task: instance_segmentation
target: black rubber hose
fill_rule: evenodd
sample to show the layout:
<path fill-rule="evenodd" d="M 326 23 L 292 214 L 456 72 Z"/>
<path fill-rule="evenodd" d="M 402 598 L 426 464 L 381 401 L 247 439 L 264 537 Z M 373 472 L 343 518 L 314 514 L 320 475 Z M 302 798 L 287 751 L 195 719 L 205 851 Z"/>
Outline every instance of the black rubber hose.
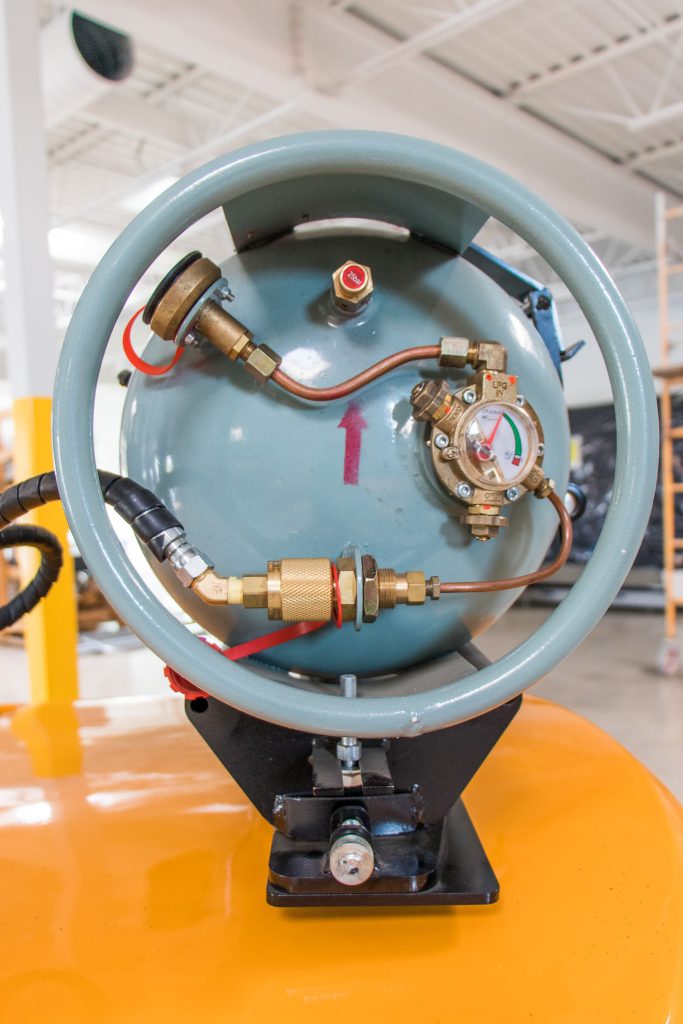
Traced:
<path fill-rule="evenodd" d="M 60 499 L 55 473 L 49 472 L 26 480 L 9 488 L 0 495 L 0 549 L 28 544 L 38 547 L 44 543 L 46 547 L 38 573 L 32 582 L 7 605 L 0 607 L 0 629 L 7 628 L 44 597 L 57 577 L 62 561 L 61 547 L 56 537 L 40 527 L 10 527 L 15 520 L 34 509 Z M 159 562 L 164 561 L 166 548 L 169 542 L 169 531 L 184 532 L 182 525 L 154 493 L 129 478 L 98 470 L 99 480 L 104 500 L 131 526 L 140 540 L 145 543 Z M 34 540 L 18 540 L 19 536 L 32 536 Z M 56 549 L 60 553 L 58 566 L 54 556 Z M 54 554 L 48 557 L 48 547 Z"/>
<path fill-rule="evenodd" d="M 42 527 L 27 525 L 12 525 L 0 531 L 0 550 L 24 546 L 36 547 L 41 555 L 40 565 L 34 579 L 6 604 L 0 607 L 0 630 L 7 629 L 33 608 L 48 592 L 58 576 L 62 565 L 62 548 L 57 536 Z"/>

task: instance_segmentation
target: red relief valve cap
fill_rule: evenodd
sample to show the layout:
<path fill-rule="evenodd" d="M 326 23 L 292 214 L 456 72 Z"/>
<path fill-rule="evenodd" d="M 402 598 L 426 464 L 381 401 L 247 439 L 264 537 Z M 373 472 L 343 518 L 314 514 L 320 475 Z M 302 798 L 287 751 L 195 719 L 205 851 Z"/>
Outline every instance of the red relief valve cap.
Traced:
<path fill-rule="evenodd" d="M 371 268 L 356 261 L 347 261 L 332 274 L 332 294 L 335 305 L 341 310 L 347 313 L 355 313 L 365 306 L 371 297 L 373 290 L 372 273 Z"/>

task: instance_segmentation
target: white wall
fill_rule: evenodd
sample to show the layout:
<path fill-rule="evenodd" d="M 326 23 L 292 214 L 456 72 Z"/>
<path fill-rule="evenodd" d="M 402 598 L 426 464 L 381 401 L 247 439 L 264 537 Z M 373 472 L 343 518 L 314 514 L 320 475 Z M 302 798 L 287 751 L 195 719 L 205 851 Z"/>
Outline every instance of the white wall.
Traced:
<path fill-rule="evenodd" d="M 571 300 L 558 302 L 558 309 L 565 347 L 569 346 L 579 339 L 586 339 L 587 345 L 575 358 L 564 366 L 565 390 L 568 404 L 570 408 L 611 402 L 611 391 L 607 374 L 598 345 L 576 303 Z M 623 292 L 642 336 L 651 366 L 661 366 L 658 301 L 654 291 L 655 281 L 652 277 L 650 294 L 642 294 L 642 282 L 624 283 Z M 683 298 L 670 302 L 670 319 L 683 322 Z M 682 343 L 672 352 L 672 361 L 683 361 L 683 334 L 681 334 Z"/>

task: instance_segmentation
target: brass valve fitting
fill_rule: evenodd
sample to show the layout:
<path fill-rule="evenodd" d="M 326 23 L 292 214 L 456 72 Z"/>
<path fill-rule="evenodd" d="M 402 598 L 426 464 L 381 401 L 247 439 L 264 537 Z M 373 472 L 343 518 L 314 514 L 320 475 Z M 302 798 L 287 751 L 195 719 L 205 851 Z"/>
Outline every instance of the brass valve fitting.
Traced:
<path fill-rule="evenodd" d="M 342 312 L 353 315 L 366 306 L 372 295 L 374 287 L 371 268 L 356 261 L 348 260 L 332 274 L 332 296 L 335 306 Z"/>
<path fill-rule="evenodd" d="M 445 367 L 463 368 L 468 365 L 478 370 L 484 369 L 494 371 L 505 372 L 507 365 L 507 353 L 505 347 L 497 341 L 472 341 L 466 338 L 456 337 L 441 337 L 440 345 L 439 365 Z"/>
<path fill-rule="evenodd" d="M 236 318 L 226 311 L 213 297 L 220 285 L 222 278 L 220 268 L 209 259 L 198 253 L 191 253 L 173 267 L 154 292 L 145 308 L 143 319 L 159 337 L 183 345 L 190 331 L 199 333 L 231 360 L 242 360 L 248 373 L 261 383 L 265 383 L 280 365 L 280 358 L 268 345 L 254 345 L 252 332 Z M 222 297 L 231 297 L 226 285 L 221 293 Z M 207 296 L 202 304 L 202 296 Z"/>
<path fill-rule="evenodd" d="M 355 620 L 359 600 L 364 623 L 375 621 L 381 609 L 395 608 L 397 604 L 423 604 L 428 597 L 434 600 L 440 596 L 440 585 L 437 577 L 426 580 L 423 572 L 396 573 L 393 569 L 379 569 L 373 556 L 365 555 L 361 558 L 362 571 L 358 579 L 354 558 L 339 558 L 334 574 L 329 558 L 289 558 L 269 562 L 266 574 L 237 577 L 219 577 L 211 567 L 191 582 L 192 589 L 205 603 L 239 605 L 245 608 L 267 608 L 269 619 L 286 622 L 316 622 L 329 621 L 339 615 L 341 600 L 341 617 L 343 621 Z"/>

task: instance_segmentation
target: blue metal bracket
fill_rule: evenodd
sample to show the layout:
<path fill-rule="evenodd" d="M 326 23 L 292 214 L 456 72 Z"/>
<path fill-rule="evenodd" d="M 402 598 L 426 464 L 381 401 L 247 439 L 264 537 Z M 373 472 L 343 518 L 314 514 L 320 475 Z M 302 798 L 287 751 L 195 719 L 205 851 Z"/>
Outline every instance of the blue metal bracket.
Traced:
<path fill-rule="evenodd" d="M 561 364 L 574 356 L 585 345 L 585 341 L 579 341 L 565 350 L 562 340 L 560 327 L 555 304 L 551 291 L 532 278 L 519 271 L 479 246 L 471 244 L 463 254 L 464 258 L 476 266 L 499 285 L 506 293 L 520 302 L 539 333 L 551 357 L 559 375 L 562 380 Z"/>

